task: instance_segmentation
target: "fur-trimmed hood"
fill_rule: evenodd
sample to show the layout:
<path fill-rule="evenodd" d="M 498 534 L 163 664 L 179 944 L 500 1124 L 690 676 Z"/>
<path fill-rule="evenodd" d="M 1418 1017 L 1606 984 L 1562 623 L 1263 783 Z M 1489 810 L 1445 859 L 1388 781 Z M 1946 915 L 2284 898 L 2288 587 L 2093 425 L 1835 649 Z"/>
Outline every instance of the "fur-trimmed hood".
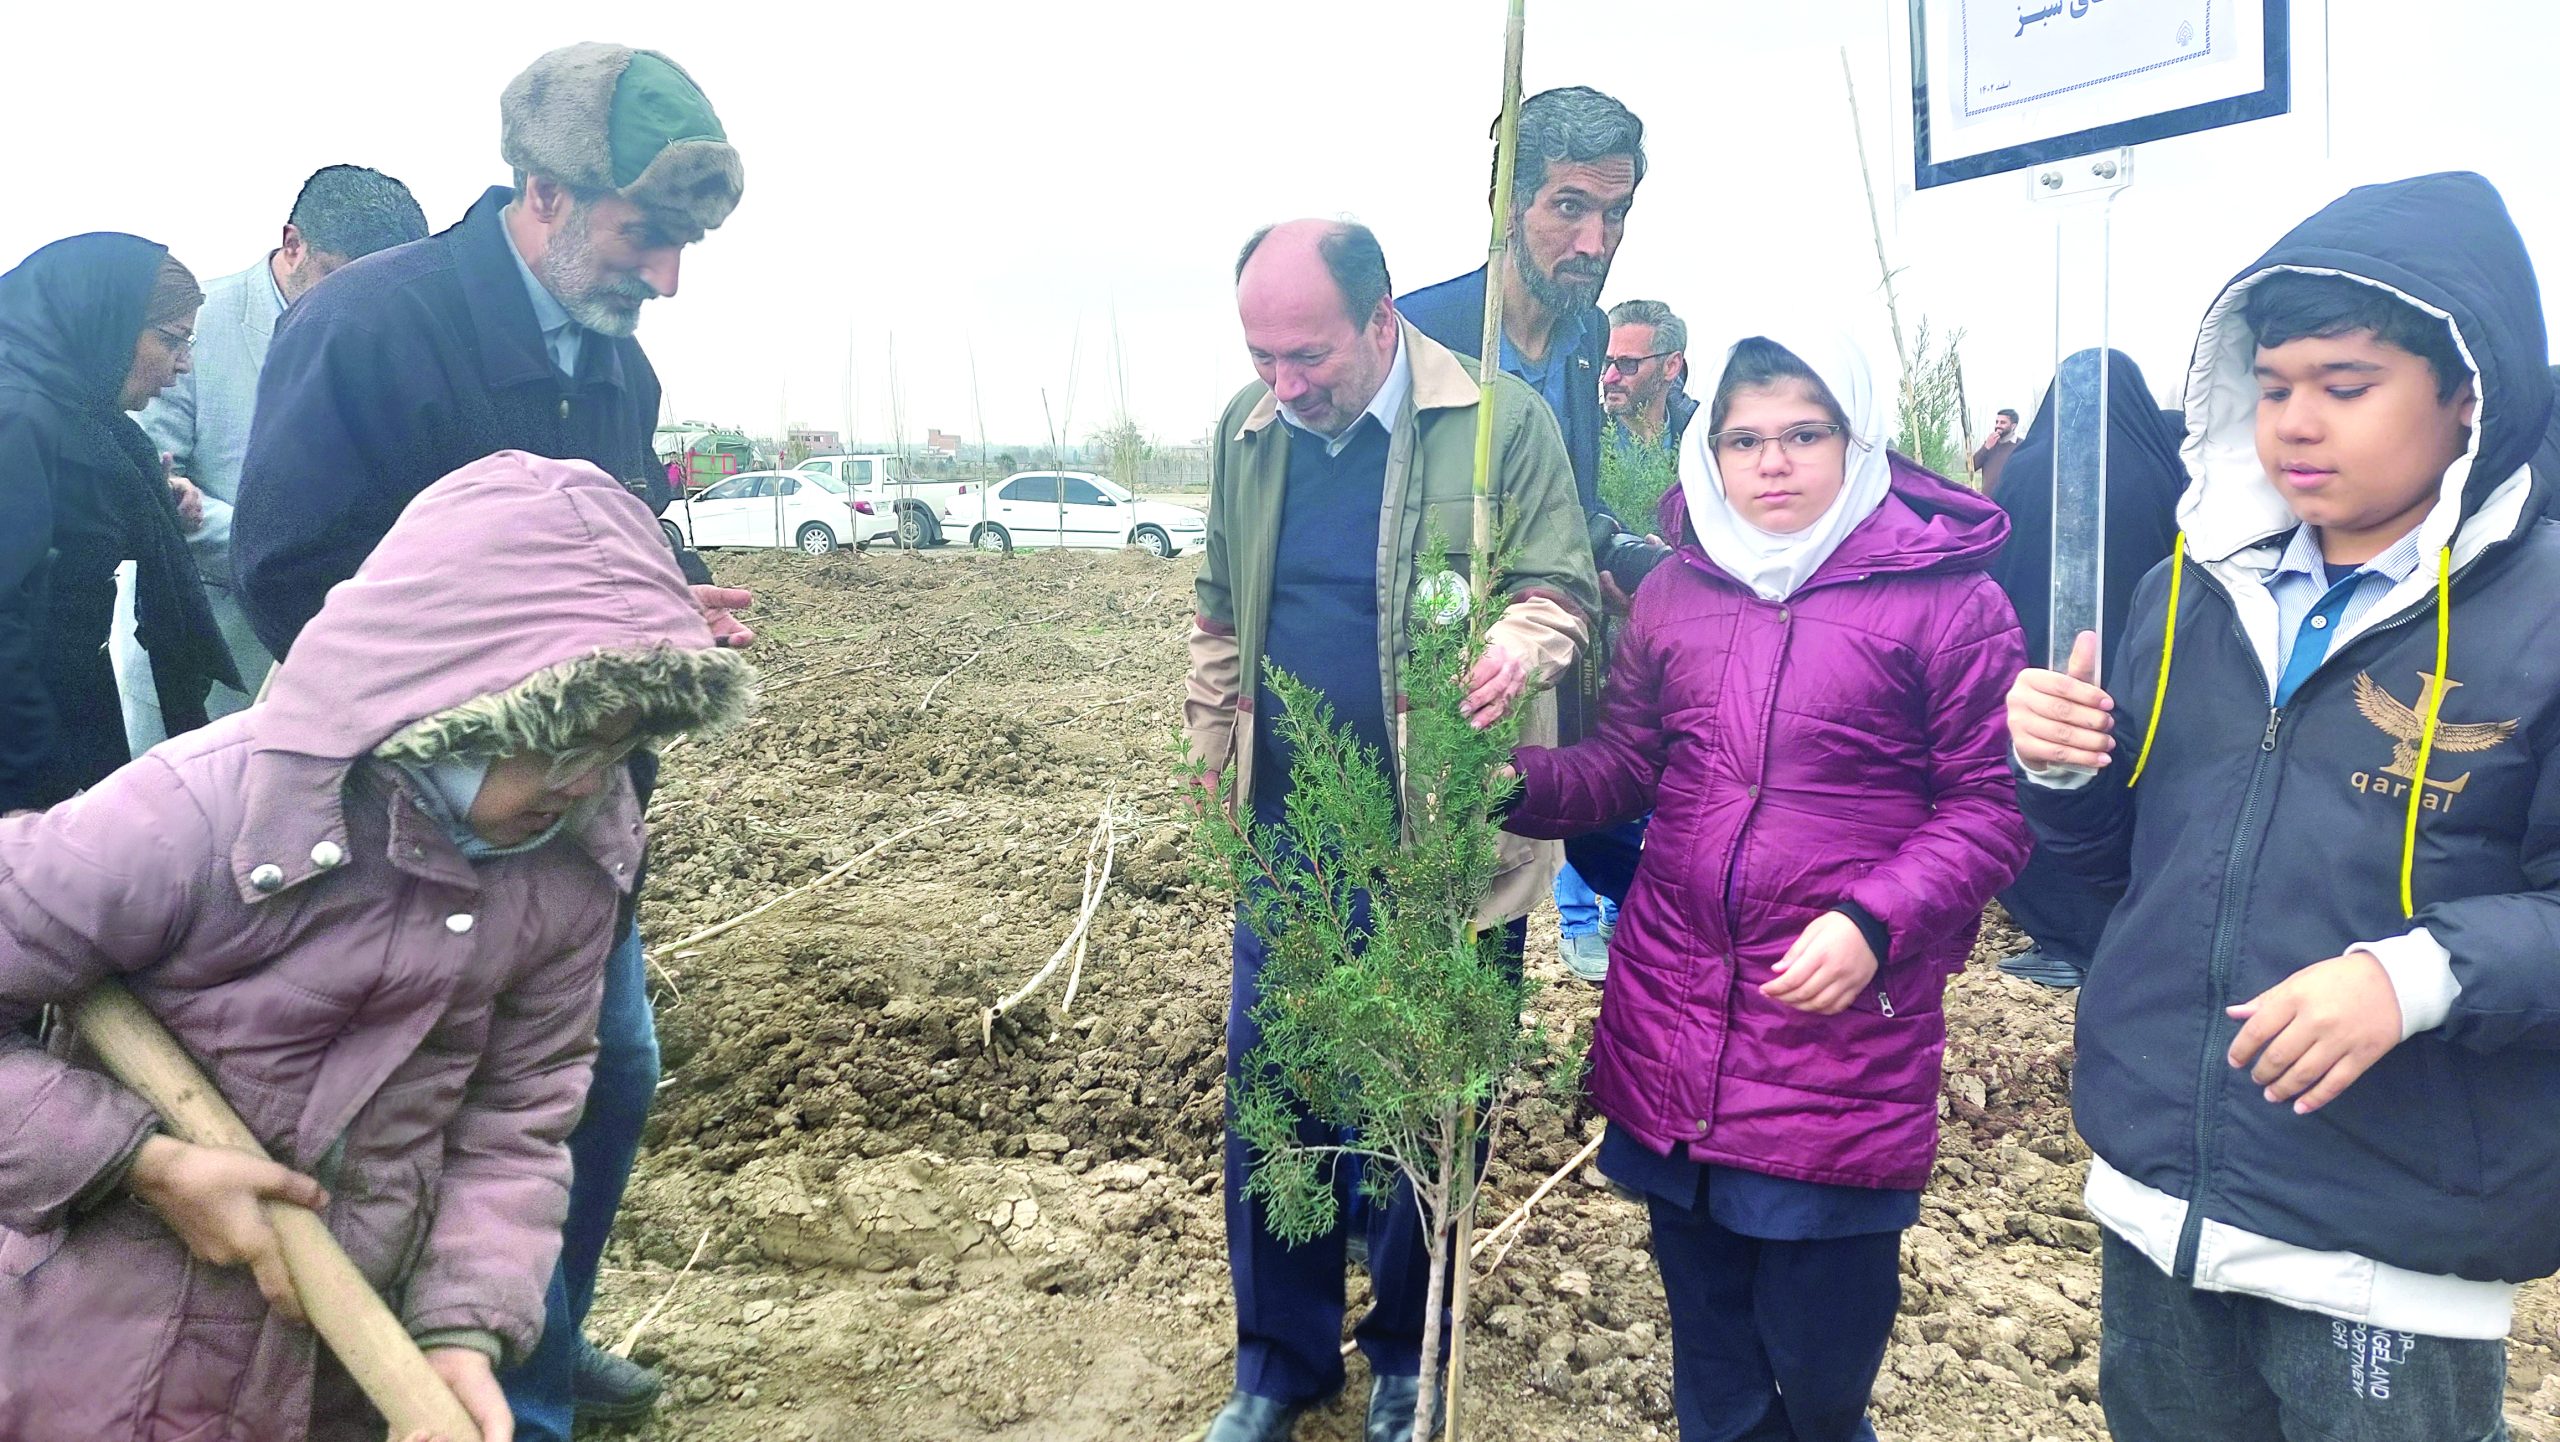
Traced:
<path fill-rule="evenodd" d="M 630 494 L 591 465 L 500 451 L 441 480 L 415 499 L 354 577 L 338 585 L 277 670 L 259 730 L 261 747 L 344 761 L 369 753 L 411 761 L 560 749 L 591 733 L 596 722 L 622 709 L 637 710 L 643 732 L 663 734 L 734 721 L 745 709 L 751 680 L 742 656 L 717 648 L 653 519 Z"/>
<path fill-rule="evenodd" d="M 418 495 L 352 579 L 338 585 L 274 673 L 267 699 L 243 715 L 254 739 L 248 811 L 234 860 L 242 887 L 272 893 L 328 868 L 317 856 L 347 846 L 343 798 L 349 773 L 368 755 L 408 762 L 560 749 L 584 739 L 602 718 L 630 709 L 649 735 L 715 727 L 738 719 L 751 699 L 752 672 L 740 654 L 718 649 L 647 508 L 595 467 L 504 450 L 455 472 Z M 626 794 L 601 810 L 582 838 L 592 852 L 637 853 L 636 814 Z"/>

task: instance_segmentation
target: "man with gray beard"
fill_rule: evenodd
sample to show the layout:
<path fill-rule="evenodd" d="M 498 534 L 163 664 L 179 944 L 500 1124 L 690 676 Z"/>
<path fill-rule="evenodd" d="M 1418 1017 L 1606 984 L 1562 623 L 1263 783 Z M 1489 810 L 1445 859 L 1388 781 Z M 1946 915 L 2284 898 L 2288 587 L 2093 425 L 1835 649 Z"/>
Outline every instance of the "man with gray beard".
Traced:
<path fill-rule="evenodd" d="M 743 190 L 743 168 L 705 94 L 681 68 L 659 53 L 589 42 L 544 54 L 502 94 L 502 152 L 516 183 L 488 191 L 452 230 L 351 263 L 284 313 L 267 358 L 241 480 L 233 538 L 241 593 L 260 638 L 281 662 L 331 586 L 352 576 L 413 496 L 446 474 L 501 449 L 592 462 L 659 509 L 670 498 L 651 445 L 661 397 L 656 376 L 633 334 L 645 303 L 676 294 L 683 249 L 726 220 Z M 647 1414 L 660 1386 L 654 1373 L 593 1349 L 581 1332 L 602 1250 L 631 1168 L 659 1073 L 641 942 L 626 904 L 606 973 L 593 1074 L 584 1114 L 568 1140 L 575 1176 L 541 1344 L 529 1357 L 497 1357 L 520 1442 L 568 1442 L 574 1416 L 625 1422 Z M 743 646 L 753 635 L 734 615 L 751 597 L 714 586 L 697 556 L 678 555 L 716 638 Z M 644 750 L 630 761 L 644 802 L 656 769 Z M 480 1345 L 477 1334 L 434 1337 L 437 1345 Z"/>
<path fill-rule="evenodd" d="M 261 642 L 280 659 L 331 586 L 351 575 L 411 498 L 435 479 L 501 448 L 592 462 L 660 508 L 669 499 L 652 444 L 660 397 L 656 375 L 633 335 L 646 302 L 676 294 L 684 248 L 724 221 L 743 191 L 743 167 L 702 90 L 667 57 L 619 46 L 583 43 L 550 52 L 512 82 L 502 97 L 502 151 L 516 184 L 490 189 L 452 230 L 354 262 L 287 312 L 274 331 L 240 483 L 233 541 L 240 588 Z M 697 558 L 686 561 L 693 581 L 708 582 Z"/>

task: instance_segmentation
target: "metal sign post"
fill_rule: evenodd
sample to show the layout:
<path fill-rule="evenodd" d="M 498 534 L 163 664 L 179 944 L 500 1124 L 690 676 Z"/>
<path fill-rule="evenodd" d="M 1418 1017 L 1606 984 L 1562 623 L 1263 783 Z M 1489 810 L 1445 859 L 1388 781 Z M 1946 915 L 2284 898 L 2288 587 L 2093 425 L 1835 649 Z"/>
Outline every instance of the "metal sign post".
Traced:
<path fill-rule="evenodd" d="M 2030 195 L 2053 213 L 2055 241 L 2055 426 L 2051 540 L 2051 623 L 2048 667 L 2066 670 L 2077 637 L 2087 631 L 2103 636 L 2115 619 L 2104 616 L 2106 450 L 2109 425 L 2109 296 L 2112 210 L 2117 197 L 2133 182 L 2133 155 L 2128 148 L 2029 170 Z"/>

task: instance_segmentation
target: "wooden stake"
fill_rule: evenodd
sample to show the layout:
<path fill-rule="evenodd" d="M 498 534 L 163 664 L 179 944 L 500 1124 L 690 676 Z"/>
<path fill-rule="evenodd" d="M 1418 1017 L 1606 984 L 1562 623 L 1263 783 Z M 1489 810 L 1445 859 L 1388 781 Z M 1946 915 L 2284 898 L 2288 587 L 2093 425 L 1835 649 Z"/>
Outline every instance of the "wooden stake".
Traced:
<path fill-rule="evenodd" d="M 394 1439 L 424 1430 L 454 1442 L 483 1442 L 477 1425 L 313 1210 L 272 1200 L 263 1205 L 301 1305 L 313 1328 L 390 1425 Z M 120 984 L 107 980 L 86 993 L 74 1010 L 78 1034 L 114 1076 L 156 1108 L 169 1135 L 193 1144 L 268 1157 L 261 1143 L 196 1066 L 172 1034 Z"/>

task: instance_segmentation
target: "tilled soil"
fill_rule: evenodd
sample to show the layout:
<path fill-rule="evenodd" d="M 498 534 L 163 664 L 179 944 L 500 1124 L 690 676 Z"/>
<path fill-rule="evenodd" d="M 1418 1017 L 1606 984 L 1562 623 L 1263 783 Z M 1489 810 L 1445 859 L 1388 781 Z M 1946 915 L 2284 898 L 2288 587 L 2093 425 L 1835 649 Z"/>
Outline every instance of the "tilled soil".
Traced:
<path fill-rule="evenodd" d="M 1229 1389 L 1232 1335 L 1218 1187 L 1230 907 L 1195 877 L 1179 800 L 1175 732 L 1194 564 L 1125 553 L 983 555 L 730 555 L 723 578 L 756 587 L 768 700 L 748 730 L 669 753 L 646 905 L 667 1077 L 605 1275 L 592 1332 L 611 1344 L 647 1315 L 634 1353 L 666 1371 L 669 1399 L 636 1437 L 727 1442 L 1175 1439 L 1197 1434 Z M 2069 1128 L 2070 1001 L 1993 969 L 2021 940 L 1995 913 L 1969 971 L 1951 987 L 1942 1157 L 1904 1256 L 1905 1306 L 1876 1396 L 1879 1431 L 1900 1439 L 2098 1439 L 2096 1230 L 2078 1200 L 2087 1154 Z M 1668 1325 L 1641 1215 L 1587 1168 L 1548 1197 L 1473 1301 L 1467 1403 L 1471 1431 L 1525 1442 L 1670 1437 Z M 2512 1351 L 2511 1403 L 2519 1437 L 2560 1440 L 2560 1302 L 2542 1287 L 2528 1293 Z M 1533 1095 L 1493 1172 L 1491 1212 L 1506 1211 L 1596 1132 L 1565 1103 Z M 1041 969 L 1076 923 L 1096 818 L 1116 816 L 1112 876 L 1092 921 L 1073 1011 L 1060 1006 L 1069 966 L 989 1032 L 981 1012 Z M 1588 1021 L 1597 999 L 1555 965 L 1552 912 L 1532 923 L 1538 1011 L 1557 1027 Z M 1366 1377 L 1355 1359 L 1345 1399 L 1299 1429 L 1306 1442 L 1357 1438 Z M 849 873 L 706 940 L 687 939 L 852 862 Z"/>

